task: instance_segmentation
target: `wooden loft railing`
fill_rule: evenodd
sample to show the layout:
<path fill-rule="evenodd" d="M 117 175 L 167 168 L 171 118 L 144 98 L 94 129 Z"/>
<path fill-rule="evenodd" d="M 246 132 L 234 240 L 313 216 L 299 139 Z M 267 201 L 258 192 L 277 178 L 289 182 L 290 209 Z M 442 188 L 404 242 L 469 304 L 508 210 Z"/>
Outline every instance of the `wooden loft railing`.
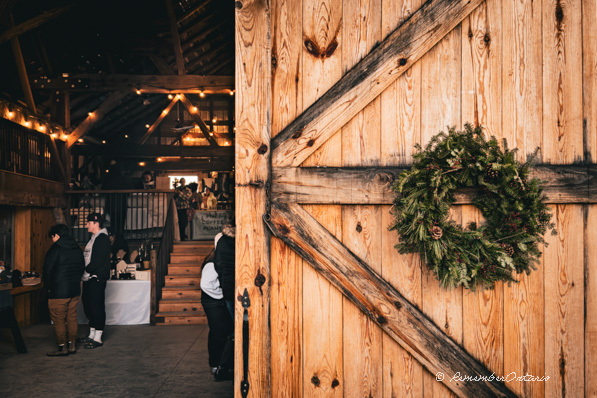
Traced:
<path fill-rule="evenodd" d="M 170 199 L 168 203 L 168 207 L 166 221 L 162 231 L 161 239 L 157 250 L 151 250 L 151 292 L 150 321 L 154 326 L 156 316 L 158 309 L 158 305 L 162 295 L 162 290 L 170 261 L 170 255 L 173 249 L 173 245 L 175 233 L 175 216 L 176 210 L 174 200 Z"/>

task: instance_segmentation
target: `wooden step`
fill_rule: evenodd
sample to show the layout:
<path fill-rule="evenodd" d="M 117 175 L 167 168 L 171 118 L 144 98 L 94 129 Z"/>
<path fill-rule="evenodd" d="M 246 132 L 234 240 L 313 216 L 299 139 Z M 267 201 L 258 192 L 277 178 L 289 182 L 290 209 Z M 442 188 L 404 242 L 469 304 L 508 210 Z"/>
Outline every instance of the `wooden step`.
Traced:
<path fill-rule="evenodd" d="M 172 264 L 181 264 L 196 263 L 201 264 L 203 261 L 205 256 L 195 255 L 171 255 L 170 262 Z"/>
<path fill-rule="evenodd" d="M 176 264 L 172 265 L 172 264 L 168 266 L 168 274 L 177 275 L 187 275 L 191 274 L 196 275 L 200 275 L 201 269 L 201 264 L 186 264 L 182 265 Z"/>
<path fill-rule="evenodd" d="M 191 314 L 201 314 L 205 315 L 203 308 L 201 304 L 200 300 L 178 299 L 162 299 L 159 303 L 159 312 L 185 312 Z"/>
<path fill-rule="evenodd" d="M 174 254 L 183 254 L 187 253 L 196 254 L 203 253 L 207 254 L 208 253 L 214 248 L 213 243 L 211 246 L 199 247 L 174 247 L 173 251 L 171 252 Z"/>
<path fill-rule="evenodd" d="M 159 312 L 156 316 L 156 325 L 177 325 L 200 324 L 207 324 L 207 317 L 203 314 L 182 312 L 178 311 L 173 312 Z"/>
<path fill-rule="evenodd" d="M 198 286 L 187 286 L 183 287 L 162 287 L 162 299 L 177 299 L 196 300 L 200 300 L 201 296 L 201 291 Z"/>
<path fill-rule="evenodd" d="M 201 280 L 200 274 L 178 275 L 169 275 L 171 274 L 165 276 L 165 286 L 173 287 L 176 286 L 194 286 L 199 289 L 200 283 L 200 278 Z"/>

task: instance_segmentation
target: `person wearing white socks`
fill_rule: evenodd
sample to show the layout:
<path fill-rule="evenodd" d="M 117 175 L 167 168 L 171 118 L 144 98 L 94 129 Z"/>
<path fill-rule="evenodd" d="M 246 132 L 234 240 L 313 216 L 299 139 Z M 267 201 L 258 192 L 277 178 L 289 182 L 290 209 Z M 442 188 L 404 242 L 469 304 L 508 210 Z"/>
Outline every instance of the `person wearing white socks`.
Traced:
<path fill-rule="evenodd" d="M 78 343 L 84 343 L 83 349 L 94 349 L 103 345 L 102 336 L 104 330 L 106 318 L 105 307 L 105 290 L 110 271 L 110 264 L 111 246 L 107 231 L 103 226 L 103 217 L 98 213 L 93 213 L 88 216 L 87 229 L 93 234 L 84 251 L 85 265 L 85 272 L 83 276 L 83 289 L 82 298 L 85 314 L 89 320 L 90 332 L 88 337 L 76 339 Z"/>

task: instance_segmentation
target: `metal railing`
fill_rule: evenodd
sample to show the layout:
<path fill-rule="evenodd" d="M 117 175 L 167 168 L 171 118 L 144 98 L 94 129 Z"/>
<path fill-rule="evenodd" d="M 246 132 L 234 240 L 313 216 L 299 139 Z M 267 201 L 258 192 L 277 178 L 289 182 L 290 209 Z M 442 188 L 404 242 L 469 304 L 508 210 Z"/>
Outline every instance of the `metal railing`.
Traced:
<path fill-rule="evenodd" d="M 88 215 L 94 212 L 101 213 L 105 220 L 104 226 L 114 233 L 120 235 L 127 240 L 157 240 L 161 238 L 167 219 L 168 207 L 173 195 L 173 191 L 163 190 L 80 190 L 78 191 L 66 191 L 67 201 L 67 209 L 72 235 L 80 244 L 88 241 L 90 237 L 86 227 Z"/>
<path fill-rule="evenodd" d="M 51 143 L 51 138 L 46 134 L 40 133 L 5 119 L 0 118 L 0 169 L 17 173 L 56 181 L 60 181 L 60 173 L 57 160 L 51 153 L 50 147 Z M 63 145 L 61 141 L 55 141 L 58 146 Z"/>
<path fill-rule="evenodd" d="M 152 255 L 151 267 L 152 271 L 151 279 L 152 283 L 151 296 L 151 324 L 155 324 L 155 316 L 157 313 L 162 294 L 162 289 L 165 283 L 165 276 L 168 270 L 168 265 L 170 262 L 170 255 L 173 249 L 173 245 L 175 233 L 175 216 L 176 208 L 172 198 L 169 202 L 166 221 L 162 231 L 161 239 L 154 259 L 154 252 Z"/>

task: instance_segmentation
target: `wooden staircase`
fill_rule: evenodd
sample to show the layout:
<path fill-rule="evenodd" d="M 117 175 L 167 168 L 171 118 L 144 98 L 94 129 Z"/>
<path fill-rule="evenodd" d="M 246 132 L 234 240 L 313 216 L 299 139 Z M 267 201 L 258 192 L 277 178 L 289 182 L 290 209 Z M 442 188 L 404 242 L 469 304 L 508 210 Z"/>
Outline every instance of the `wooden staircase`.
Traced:
<path fill-rule="evenodd" d="M 200 301 L 201 295 L 200 285 L 201 265 L 205 257 L 213 247 L 213 240 L 208 241 L 187 241 L 175 243 L 165 279 L 165 285 L 162 289 L 162 297 L 159 303 L 159 310 L 156 316 L 156 325 L 171 325 L 206 324 L 207 320 Z"/>

